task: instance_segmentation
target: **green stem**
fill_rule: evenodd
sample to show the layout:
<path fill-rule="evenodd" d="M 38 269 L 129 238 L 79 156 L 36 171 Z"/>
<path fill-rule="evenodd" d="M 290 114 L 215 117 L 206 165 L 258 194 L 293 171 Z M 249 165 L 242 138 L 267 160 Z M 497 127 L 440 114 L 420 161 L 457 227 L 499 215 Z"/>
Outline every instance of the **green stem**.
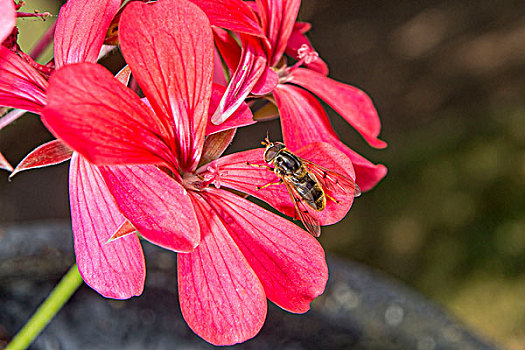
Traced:
<path fill-rule="evenodd" d="M 15 350 L 26 349 L 50 322 L 57 313 L 70 298 L 83 282 L 76 264 L 74 264 L 64 276 L 58 284 L 36 311 L 30 319 L 7 346 L 6 350 Z"/>

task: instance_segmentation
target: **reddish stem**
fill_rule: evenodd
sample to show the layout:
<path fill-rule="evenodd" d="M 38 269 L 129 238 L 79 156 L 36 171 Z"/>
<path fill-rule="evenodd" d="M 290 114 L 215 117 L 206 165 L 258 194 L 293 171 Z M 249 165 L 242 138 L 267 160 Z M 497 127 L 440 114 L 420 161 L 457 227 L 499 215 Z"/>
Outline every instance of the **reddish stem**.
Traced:
<path fill-rule="evenodd" d="M 40 17 L 45 20 L 46 18 L 51 16 L 51 13 L 47 12 L 39 13 L 40 12 L 29 13 L 21 12 L 17 12 L 17 17 L 23 17 L 21 18 L 28 17 Z"/>
<path fill-rule="evenodd" d="M 35 60 L 39 57 L 52 42 L 54 37 L 54 34 L 56 26 L 56 22 L 49 27 L 39 40 L 30 51 L 29 56 Z"/>

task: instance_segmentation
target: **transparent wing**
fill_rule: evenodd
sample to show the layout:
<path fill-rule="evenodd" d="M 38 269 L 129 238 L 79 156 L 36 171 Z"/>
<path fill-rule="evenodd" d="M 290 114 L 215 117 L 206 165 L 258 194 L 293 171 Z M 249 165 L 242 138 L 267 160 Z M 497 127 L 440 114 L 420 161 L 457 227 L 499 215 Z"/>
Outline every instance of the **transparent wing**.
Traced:
<path fill-rule="evenodd" d="M 358 185 L 350 178 L 337 172 L 330 170 L 310 161 L 305 159 L 301 159 L 310 172 L 315 175 L 316 178 L 325 190 L 333 194 L 341 193 L 345 195 L 352 195 L 355 197 L 361 196 L 361 191 Z"/>
<path fill-rule="evenodd" d="M 299 218 L 302 222 L 309 233 L 315 237 L 319 237 L 321 233 L 320 225 L 318 219 L 309 212 L 313 210 L 302 198 L 296 190 L 293 185 L 285 180 L 284 183 L 286 187 L 294 205 L 296 215 L 295 219 Z"/>

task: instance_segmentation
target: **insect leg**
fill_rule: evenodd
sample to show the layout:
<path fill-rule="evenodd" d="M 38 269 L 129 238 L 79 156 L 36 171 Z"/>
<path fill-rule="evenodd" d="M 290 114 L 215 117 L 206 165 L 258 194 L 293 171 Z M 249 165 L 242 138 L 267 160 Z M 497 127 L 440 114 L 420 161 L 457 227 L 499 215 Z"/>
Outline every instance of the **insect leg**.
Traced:
<path fill-rule="evenodd" d="M 338 204 L 342 203 L 338 200 L 337 200 L 334 198 L 325 193 L 326 198 L 330 199 L 331 200 L 337 204 Z"/>
<path fill-rule="evenodd" d="M 257 164 L 248 162 L 245 162 L 245 164 L 253 167 L 264 168 L 268 169 L 266 170 L 274 171 L 274 168 L 270 167 L 271 166 Z"/>
<path fill-rule="evenodd" d="M 272 185 L 279 185 L 283 183 L 283 181 L 281 178 L 278 182 L 268 183 L 262 186 L 258 186 L 256 187 L 257 189 L 258 190 L 268 187 Z"/>

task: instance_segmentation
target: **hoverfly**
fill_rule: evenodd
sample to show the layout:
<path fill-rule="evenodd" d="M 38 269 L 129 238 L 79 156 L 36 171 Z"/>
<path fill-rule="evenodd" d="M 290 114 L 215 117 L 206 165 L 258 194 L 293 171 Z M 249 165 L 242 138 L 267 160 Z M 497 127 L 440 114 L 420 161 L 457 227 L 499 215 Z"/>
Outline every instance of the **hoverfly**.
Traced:
<path fill-rule="evenodd" d="M 264 161 L 274 167 L 267 166 L 268 169 L 272 171 L 280 178 L 279 182 L 267 184 L 257 188 L 261 189 L 274 184 L 284 184 L 292 200 L 295 209 L 296 215 L 303 223 L 306 229 L 315 237 L 319 237 L 320 233 L 320 227 L 319 220 L 311 213 L 321 211 L 325 209 L 327 199 L 339 204 L 339 202 L 327 193 L 342 193 L 356 197 L 360 195 L 361 191 L 357 184 L 351 179 L 339 173 L 329 170 L 310 161 L 299 157 L 287 149 L 284 143 L 278 142 L 270 142 L 268 137 L 261 143 L 266 146 L 264 153 Z"/>

